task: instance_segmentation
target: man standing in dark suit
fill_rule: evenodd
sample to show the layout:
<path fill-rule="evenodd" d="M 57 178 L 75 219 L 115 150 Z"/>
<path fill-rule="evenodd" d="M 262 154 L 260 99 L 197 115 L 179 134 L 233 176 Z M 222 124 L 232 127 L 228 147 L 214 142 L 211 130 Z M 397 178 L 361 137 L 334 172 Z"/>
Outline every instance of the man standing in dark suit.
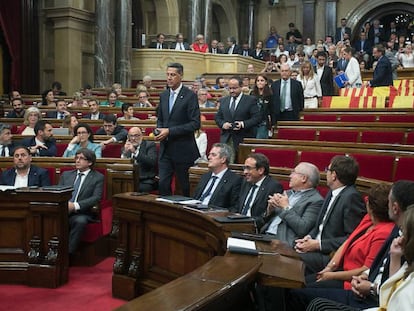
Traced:
<path fill-rule="evenodd" d="M 0 124 L 0 156 L 3 157 L 7 157 L 12 155 L 14 149 L 14 145 L 12 141 L 12 139 L 11 128 L 9 124 L 1 123 Z"/>
<path fill-rule="evenodd" d="M 31 137 L 25 138 L 21 141 L 21 144 L 29 148 L 30 151 L 33 156 L 47 156 L 52 157 L 56 156 L 57 152 L 56 142 L 53 136 L 53 128 L 51 124 L 47 121 L 43 120 L 39 120 L 35 125 L 34 129 L 35 137 Z"/>
<path fill-rule="evenodd" d="M 334 94 L 333 77 L 332 68 L 326 65 L 326 53 L 322 51 L 321 51 L 317 53 L 317 64 L 314 69 L 319 79 L 321 87 L 322 92 L 322 96 L 333 96 Z"/>
<path fill-rule="evenodd" d="M 344 41 L 345 34 L 348 34 L 349 38 L 351 35 L 351 29 L 350 27 L 346 27 L 347 20 L 346 18 L 342 18 L 341 21 L 341 26 L 336 28 L 335 38 L 335 42 Z"/>
<path fill-rule="evenodd" d="M 261 122 L 261 116 L 255 98 L 251 96 L 243 94 L 241 86 L 242 86 L 242 80 L 238 77 L 231 77 L 228 82 L 228 89 L 231 95 L 220 99 L 219 109 L 215 117 L 215 121 L 218 127 L 221 129 L 220 142 L 229 144 L 233 148 L 235 157 L 237 157 L 238 145 L 242 142 L 245 137 L 255 137 L 255 132 L 256 126 Z"/>
<path fill-rule="evenodd" d="M 292 121 L 299 120 L 299 112 L 303 110 L 304 106 L 304 95 L 302 85 L 299 81 L 293 80 L 290 78 L 291 72 L 290 68 L 288 64 L 282 64 L 280 69 L 281 71 L 281 79 L 274 82 L 271 87 L 273 92 L 272 99 L 273 108 L 274 114 L 272 124 L 274 124 L 278 121 L 282 120 L 283 121 Z"/>
<path fill-rule="evenodd" d="M 18 187 L 29 187 L 34 186 L 41 187 L 50 185 L 49 175 L 47 170 L 33 165 L 31 165 L 32 159 L 30 152 L 27 147 L 23 146 L 19 146 L 14 149 L 13 155 L 13 159 L 14 167 L 7 170 L 2 173 L 0 180 L 0 185 L 6 185 Z"/>
<path fill-rule="evenodd" d="M 364 203 L 360 194 L 356 189 L 354 185 L 359 171 L 358 163 L 351 157 L 338 155 L 333 158 L 327 169 L 327 184 L 330 189 L 326 197 L 319 214 L 315 227 L 304 238 L 296 240 L 295 248 L 300 254 L 302 259 L 306 265 L 306 274 L 316 273 L 322 270 L 329 262 L 331 253 L 336 251 L 348 237 L 356 227 L 366 212 Z"/>
<path fill-rule="evenodd" d="M 376 45 L 373 49 L 373 55 L 376 60 L 377 58 L 377 64 L 374 71 L 373 75 L 373 79 L 368 82 L 368 86 L 374 87 L 383 86 L 388 86 L 393 85 L 392 68 L 391 63 L 385 55 L 385 48 L 381 45 Z"/>
<path fill-rule="evenodd" d="M 133 159 L 138 166 L 139 170 L 139 192 L 149 192 L 157 188 L 155 177 L 156 175 L 157 153 L 155 144 L 153 141 L 143 140 L 143 133 L 139 127 L 132 127 L 128 133 L 128 139 L 125 144 L 122 151 L 121 158 L 128 158 Z"/>
<path fill-rule="evenodd" d="M 183 34 L 179 33 L 176 36 L 176 42 L 172 43 L 172 44 L 170 47 L 170 49 L 181 51 L 187 50 L 191 50 L 189 44 L 186 42 L 184 42 Z"/>
<path fill-rule="evenodd" d="M 214 143 L 208 155 L 208 167 L 210 172 L 203 174 L 198 184 L 193 197 L 201 201 L 203 205 L 208 205 L 216 207 L 227 208 L 233 212 L 238 210 L 238 203 L 240 191 L 241 180 L 241 176 L 234 173 L 228 167 L 232 152 L 231 148 L 228 145 L 220 143 Z"/>
<path fill-rule="evenodd" d="M 69 254 L 73 254 L 76 250 L 78 246 L 83 233 L 88 222 L 93 221 L 92 207 L 98 205 L 102 197 L 104 185 L 104 175 L 92 169 L 96 162 L 96 156 L 94 152 L 86 148 L 81 148 L 76 152 L 75 159 L 75 170 L 67 171 L 63 172 L 59 181 L 59 185 L 66 186 L 73 186 L 74 189 L 71 198 L 68 203 L 69 223 Z"/>
<path fill-rule="evenodd" d="M 159 191 L 161 195 L 172 195 L 171 184 L 173 174 L 175 174 L 180 185 L 183 195 L 189 196 L 190 192 L 189 177 L 188 170 L 200 156 L 195 140 L 194 131 L 200 128 L 200 111 L 196 94 L 182 84 L 183 72 L 183 66 L 178 63 L 170 63 L 167 68 L 167 81 L 168 89 L 160 94 L 160 102 L 158 108 L 158 115 L 156 133 L 155 139 L 160 141 L 159 168 Z"/>
<path fill-rule="evenodd" d="M 245 177 L 241 187 L 238 213 L 254 217 L 256 228 L 261 228 L 264 224 L 264 218 L 267 209 L 269 196 L 274 194 L 283 192 L 283 188 L 281 184 L 270 176 L 269 175 L 269 161 L 267 157 L 260 153 L 252 153 L 245 159 L 243 170 Z"/>
<path fill-rule="evenodd" d="M 98 120 L 102 120 L 104 117 L 106 115 L 100 112 L 99 111 L 99 104 L 96 99 L 90 99 L 88 102 L 89 110 L 90 108 L 90 113 L 89 113 L 82 117 L 85 119 Z"/>
<path fill-rule="evenodd" d="M 376 256 L 369 270 L 369 272 L 365 271 L 358 276 L 354 276 L 351 283 L 353 287 L 352 290 L 323 288 L 309 288 L 291 291 L 289 302 L 294 300 L 294 305 L 290 306 L 290 310 L 294 311 L 299 310 L 304 310 L 311 300 L 320 297 L 318 300 L 319 310 L 344 310 L 355 311 L 379 306 L 378 294 L 380 286 L 389 278 L 390 260 L 390 254 L 389 252 L 392 241 L 400 235 L 400 228 L 404 220 L 404 214 L 408 206 L 414 204 L 414 182 L 405 180 L 401 180 L 394 183 L 390 191 L 388 201 L 390 218 L 395 222 L 395 227 Z"/>

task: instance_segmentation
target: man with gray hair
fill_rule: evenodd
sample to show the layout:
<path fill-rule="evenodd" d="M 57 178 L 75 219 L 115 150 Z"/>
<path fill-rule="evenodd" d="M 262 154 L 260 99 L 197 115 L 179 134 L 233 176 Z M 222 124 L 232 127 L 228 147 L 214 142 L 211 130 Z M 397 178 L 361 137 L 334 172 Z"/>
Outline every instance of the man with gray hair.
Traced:
<path fill-rule="evenodd" d="M 217 207 L 227 208 L 230 210 L 236 210 L 238 206 L 238 202 L 241 182 L 241 176 L 234 173 L 228 167 L 232 153 L 232 149 L 227 144 L 219 143 L 214 143 L 208 155 L 208 164 L 209 172 L 202 175 L 200 182 L 198 184 L 194 194 L 194 198 L 200 200 L 203 205 L 209 205 Z"/>
<path fill-rule="evenodd" d="M 292 248 L 296 239 L 305 235 L 314 227 L 321 207 L 323 202 L 323 198 L 316 189 L 319 183 L 320 176 L 318 168 L 313 164 L 306 162 L 300 162 L 292 171 L 290 175 L 289 185 L 290 189 L 281 194 L 277 193 L 269 197 L 266 224 L 262 227 L 261 232 L 268 234 L 276 239 L 287 242 Z"/>
<path fill-rule="evenodd" d="M 0 123 L 0 156 L 3 157 L 7 157 L 12 155 L 13 153 L 14 145 L 12 141 L 12 139 L 11 128 L 9 124 L 4 123 Z"/>

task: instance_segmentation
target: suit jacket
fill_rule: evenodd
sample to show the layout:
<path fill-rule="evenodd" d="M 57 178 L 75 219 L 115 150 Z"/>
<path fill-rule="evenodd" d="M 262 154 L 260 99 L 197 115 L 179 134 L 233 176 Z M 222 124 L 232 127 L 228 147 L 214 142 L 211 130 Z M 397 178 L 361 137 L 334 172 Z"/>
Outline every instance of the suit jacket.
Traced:
<path fill-rule="evenodd" d="M 217 186 L 209 201 L 209 205 L 217 207 L 227 208 L 232 212 L 238 211 L 238 204 L 242 177 L 228 169 L 227 169 Z M 194 193 L 195 200 L 200 198 L 207 184 L 211 177 L 212 171 L 207 173 L 203 174 L 200 180 Z"/>
<path fill-rule="evenodd" d="M 92 206 L 93 207 L 95 206 L 101 201 L 104 187 L 104 176 L 100 173 L 92 169 L 85 178 L 79 192 L 77 202 L 80 207 L 79 213 L 87 215 L 91 215 Z M 59 180 L 59 185 L 69 186 L 73 186 L 78 172 L 77 170 L 72 170 L 63 172 Z"/>
<path fill-rule="evenodd" d="M 157 46 L 158 42 L 151 42 L 149 46 L 149 48 L 156 49 L 157 49 Z M 162 43 L 162 49 L 168 49 L 168 45 L 166 43 Z"/>
<path fill-rule="evenodd" d="M 47 170 L 33 165 L 31 165 L 28 177 L 28 187 L 35 186 L 41 187 L 50 185 L 49 175 Z M 1 174 L 0 183 L 1 185 L 5 185 L 14 186 L 15 182 L 16 176 L 15 168 L 13 167 L 5 171 Z"/>
<path fill-rule="evenodd" d="M 338 27 L 336 28 L 335 37 L 335 42 L 337 42 L 341 41 L 341 37 L 342 27 Z M 351 32 L 352 34 L 351 28 L 347 27 L 345 27 L 345 33 L 347 33 L 351 38 Z"/>
<path fill-rule="evenodd" d="M 337 62 L 336 72 L 337 71 L 338 72 L 343 71 L 344 73 L 348 65 L 348 61 L 343 58 L 339 58 Z"/>
<path fill-rule="evenodd" d="M 185 50 L 191 50 L 189 44 L 187 42 L 183 42 L 184 51 Z M 171 49 L 175 50 L 177 42 L 175 42 L 170 46 L 170 50 Z M 155 47 L 156 49 L 156 44 Z"/>
<path fill-rule="evenodd" d="M 85 115 L 81 118 L 86 119 L 91 119 L 92 115 L 93 114 L 89 113 Z M 105 114 L 101 112 L 99 112 L 98 115 L 98 119 L 101 120 L 104 118 Z"/>
<path fill-rule="evenodd" d="M 372 46 L 371 41 L 370 41 L 366 39 L 364 42 L 364 44 L 362 50 L 363 51 L 368 54 L 371 55 L 372 53 Z M 355 52 L 358 53 L 361 51 L 361 47 L 362 43 L 361 40 L 358 40 L 354 45 Z"/>
<path fill-rule="evenodd" d="M 58 119 L 58 112 L 56 111 L 49 111 L 46 113 L 46 117 L 49 118 Z"/>
<path fill-rule="evenodd" d="M 334 94 L 333 77 L 332 68 L 328 66 L 324 65 L 323 71 L 322 75 L 320 79 L 320 83 L 322 92 L 322 96 L 333 96 Z M 317 71 L 317 67 L 314 67 L 315 71 L 316 73 Z"/>
<path fill-rule="evenodd" d="M 257 228 L 261 228 L 264 224 L 264 217 L 267 210 L 268 200 L 269 195 L 273 195 L 275 193 L 283 193 L 283 186 L 279 182 L 268 175 L 264 179 L 260 187 L 257 191 L 257 194 L 251 206 L 251 216 L 256 219 L 256 224 Z M 239 204 L 238 212 L 241 213 L 243 209 L 246 200 L 252 185 L 244 179 L 241 186 Z"/>
<path fill-rule="evenodd" d="M 235 54 L 240 54 L 240 52 L 241 48 L 237 45 L 234 45 L 234 47 L 232 52 L 233 56 Z M 227 47 L 225 50 L 225 54 L 228 54 L 228 52 L 230 49 L 230 47 Z"/>
<path fill-rule="evenodd" d="M 250 49 L 246 50 L 242 49 L 239 50 L 239 55 L 242 55 L 243 57 L 244 51 L 248 51 L 247 52 L 248 55 L 246 56 L 252 56 L 252 50 Z"/>
<path fill-rule="evenodd" d="M 316 225 L 309 234 L 314 238 L 315 238 L 319 231 L 319 225 L 323 222 L 324 224 L 321 236 L 321 253 L 328 254 L 337 250 L 353 231 L 357 226 L 366 212 L 365 205 L 360 194 L 354 186 L 346 186 L 338 195 L 332 205 L 324 221 L 323 220 L 327 208 L 333 191 L 328 192 L 321 210 L 320 211 Z"/>
<path fill-rule="evenodd" d="M 276 239 L 287 242 L 290 246 L 294 246 L 294 242 L 295 240 L 304 236 L 314 227 L 323 202 L 323 198 L 315 188 L 304 192 L 298 201 L 288 210 L 281 209 L 279 208 L 274 210 L 274 212 L 265 219 L 266 223 L 261 230 L 264 234 L 275 217 L 278 216 L 283 220 L 278 226 L 277 234 L 275 236 Z M 291 196 L 291 190 L 288 190 L 288 196 Z"/>
<path fill-rule="evenodd" d="M 23 118 L 25 113 L 25 109 L 23 109 L 21 115 L 19 116 L 15 113 L 17 112 L 13 110 L 11 111 L 7 114 L 7 118 Z"/>
<path fill-rule="evenodd" d="M 49 140 L 45 142 L 45 144 L 48 149 L 39 149 L 39 151 L 38 155 L 41 156 L 48 156 L 53 157 L 57 155 L 57 151 L 56 142 L 54 138 L 49 138 Z M 29 148 L 29 147 L 37 145 L 36 144 L 35 137 L 29 137 L 22 139 L 20 142 L 20 144 Z"/>
<path fill-rule="evenodd" d="M 374 87 L 383 86 L 388 86 L 393 85 L 392 71 L 392 67 L 390 62 L 388 58 L 386 56 L 382 56 L 378 61 L 375 69 L 373 74 L 373 78 L 370 82 L 370 86 Z"/>
<path fill-rule="evenodd" d="M 220 103 L 218 111 L 215 117 L 215 121 L 218 127 L 221 129 L 220 142 L 225 143 L 232 139 L 234 148 L 237 152 L 238 145 L 242 142 L 245 137 L 255 137 L 255 132 L 256 126 L 261 122 L 261 115 L 257 105 L 255 97 L 243 94 L 233 115 L 230 110 L 230 106 L 231 96 L 222 97 L 219 101 Z M 222 128 L 224 123 L 227 122 L 233 123 L 236 121 L 244 121 L 244 128 L 236 131 L 231 129 L 225 130 Z"/>
<path fill-rule="evenodd" d="M 266 55 L 265 51 L 261 50 L 260 50 L 259 54 L 256 54 L 256 49 L 253 49 L 251 52 L 251 56 L 256 59 L 263 60 L 264 60 L 264 59 Z"/>
<path fill-rule="evenodd" d="M 7 145 L 3 145 L 3 148 L 5 147 L 8 148 L 9 152 L 9 156 L 11 157 L 14 151 L 14 149 L 17 145 L 13 142 L 10 143 L 12 144 Z M 2 149 L 1 147 L 0 150 L 1 149 Z M 1 143 L 0 145 L 1 146 Z"/>
<path fill-rule="evenodd" d="M 371 45 L 374 46 L 375 44 L 375 32 L 374 27 L 371 27 L 368 34 L 368 39 L 371 40 Z M 385 32 L 383 28 L 379 28 L 379 42 L 377 43 L 382 44 L 383 41 L 389 40 L 384 38 L 385 36 Z"/>
<path fill-rule="evenodd" d="M 111 135 L 112 136 L 118 141 L 116 142 L 121 142 L 119 141 L 125 142 L 127 138 L 128 134 L 128 133 L 124 127 L 120 125 L 117 125 Z M 107 135 L 106 132 L 103 127 L 102 127 L 97 130 L 96 135 Z"/>
<path fill-rule="evenodd" d="M 304 95 L 302 85 L 300 82 L 292 79 L 290 79 L 290 87 L 291 98 L 293 113 L 295 116 L 295 120 L 299 120 L 299 112 L 303 110 L 304 106 Z M 276 121 L 280 119 L 280 98 L 281 80 L 277 80 L 271 86 L 273 94 L 272 97 L 272 102 L 274 114 L 272 117 L 272 124 L 275 124 Z"/>
<path fill-rule="evenodd" d="M 194 131 L 200 128 L 200 111 L 197 96 L 191 90 L 183 85 L 176 98 L 174 105 L 170 114 L 169 109 L 169 101 L 170 91 L 167 90 L 160 94 L 160 102 L 158 108 L 157 128 L 169 128 L 169 136 L 160 143 L 160 159 L 164 157 L 166 153 L 177 163 L 191 163 L 200 157 L 198 149 L 195 140 Z"/>
<path fill-rule="evenodd" d="M 154 178 L 156 175 L 157 153 L 155 142 L 151 141 L 143 140 L 140 145 L 139 152 L 137 156 L 134 155 L 129 152 L 123 152 L 122 155 L 123 158 L 129 158 L 133 157 L 136 163 L 139 164 L 139 180 L 142 181 L 146 180 L 147 181 L 153 181 L 155 184 Z"/>

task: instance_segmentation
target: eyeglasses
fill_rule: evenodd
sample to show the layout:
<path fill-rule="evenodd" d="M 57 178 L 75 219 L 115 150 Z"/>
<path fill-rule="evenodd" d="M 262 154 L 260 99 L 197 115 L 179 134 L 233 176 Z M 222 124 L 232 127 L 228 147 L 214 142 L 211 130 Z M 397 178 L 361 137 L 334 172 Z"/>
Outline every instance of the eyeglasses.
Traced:
<path fill-rule="evenodd" d="M 243 170 L 250 171 L 258 168 L 254 167 L 248 166 L 243 166 L 243 168 L 242 166 Z"/>
<path fill-rule="evenodd" d="M 328 167 L 325 167 L 325 173 L 329 172 L 327 171 L 333 172 L 334 170 Z"/>
<path fill-rule="evenodd" d="M 83 156 L 75 156 L 75 160 L 87 160 L 87 158 Z"/>

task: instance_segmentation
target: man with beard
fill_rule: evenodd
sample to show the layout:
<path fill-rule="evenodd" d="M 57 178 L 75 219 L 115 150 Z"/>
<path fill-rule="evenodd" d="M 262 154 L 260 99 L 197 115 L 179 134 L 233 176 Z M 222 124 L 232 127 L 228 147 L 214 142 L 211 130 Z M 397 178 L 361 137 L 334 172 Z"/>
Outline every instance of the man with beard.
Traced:
<path fill-rule="evenodd" d="M 26 138 L 21 141 L 21 144 L 29 148 L 31 155 L 36 156 L 48 156 L 52 157 L 56 156 L 57 152 L 56 142 L 53 136 L 53 128 L 51 124 L 47 121 L 43 120 L 39 120 L 36 124 L 34 128 L 35 136 Z"/>
<path fill-rule="evenodd" d="M 21 98 L 20 97 L 18 98 L 13 98 L 11 101 L 13 109 L 14 110 L 10 111 L 7 115 L 7 118 L 23 118 L 25 113 L 24 104 Z"/>

